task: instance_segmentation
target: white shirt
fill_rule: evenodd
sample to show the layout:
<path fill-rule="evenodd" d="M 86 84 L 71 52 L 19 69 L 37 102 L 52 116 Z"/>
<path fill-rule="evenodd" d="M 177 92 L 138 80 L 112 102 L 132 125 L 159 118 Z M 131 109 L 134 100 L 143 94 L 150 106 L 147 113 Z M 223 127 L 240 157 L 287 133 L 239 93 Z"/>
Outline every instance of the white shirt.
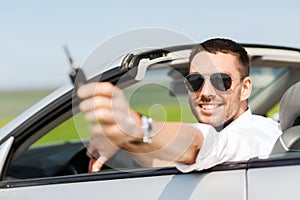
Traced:
<path fill-rule="evenodd" d="M 277 139 L 281 134 L 282 132 L 278 123 L 271 119 L 256 115 L 252 115 L 251 110 L 249 109 L 221 131 L 217 132 L 212 126 L 204 124 L 198 123 L 195 125 L 202 131 L 204 139 L 202 146 L 197 156 L 195 164 L 189 165 L 177 162 L 176 167 L 183 172 L 189 172 L 195 170 L 203 170 L 228 161 L 240 161 L 247 160 L 254 157 L 269 155 Z"/>

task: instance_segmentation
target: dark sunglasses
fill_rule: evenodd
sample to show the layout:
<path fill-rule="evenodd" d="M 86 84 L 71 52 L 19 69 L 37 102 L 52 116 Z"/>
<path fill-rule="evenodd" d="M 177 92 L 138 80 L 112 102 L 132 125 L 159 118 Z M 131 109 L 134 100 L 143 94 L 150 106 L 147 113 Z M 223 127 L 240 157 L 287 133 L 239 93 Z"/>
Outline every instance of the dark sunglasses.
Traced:
<path fill-rule="evenodd" d="M 227 74 L 223 73 L 214 73 L 216 74 L 212 74 L 209 78 L 211 83 L 217 90 L 222 91 L 227 91 L 231 87 L 233 79 Z M 201 89 L 203 86 L 206 78 L 202 75 L 197 73 L 192 73 L 194 74 L 188 74 L 185 78 L 184 82 L 187 89 L 192 92 L 195 92 Z"/>

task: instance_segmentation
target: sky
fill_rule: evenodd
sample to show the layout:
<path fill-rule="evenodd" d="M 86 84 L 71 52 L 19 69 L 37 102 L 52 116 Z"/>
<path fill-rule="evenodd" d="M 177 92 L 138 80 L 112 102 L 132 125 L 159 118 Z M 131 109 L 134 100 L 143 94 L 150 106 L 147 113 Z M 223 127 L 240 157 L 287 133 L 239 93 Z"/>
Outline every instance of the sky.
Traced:
<path fill-rule="evenodd" d="M 92 0 L 0 0 L 0 23 L 1 27 L 0 36 L 0 90 L 18 90 L 52 88 L 58 87 L 69 82 L 68 74 L 69 66 L 63 48 L 63 44 L 68 46 L 76 63 L 81 64 L 93 49 L 102 43 L 117 35 L 138 29 L 155 28 L 170 30 L 177 32 L 199 42 L 215 37 L 229 38 L 242 43 L 268 44 L 300 48 L 300 0 L 272 0 L 227 1 L 207 0 L 163 1 L 159 0 L 143 1 L 122 1 L 112 0 L 108 1 Z"/>

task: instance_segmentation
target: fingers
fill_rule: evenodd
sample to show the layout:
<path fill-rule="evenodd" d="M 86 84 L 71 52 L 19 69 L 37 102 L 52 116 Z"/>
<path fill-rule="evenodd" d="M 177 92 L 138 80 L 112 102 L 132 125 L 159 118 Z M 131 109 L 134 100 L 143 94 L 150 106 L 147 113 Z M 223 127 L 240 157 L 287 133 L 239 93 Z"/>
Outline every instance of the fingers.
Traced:
<path fill-rule="evenodd" d="M 79 108 L 85 115 L 85 119 L 89 122 L 98 122 L 111 124 L 116 123 L 116 115 L 123 109 L 127 106 L 127 102 L 124 96 L 122 91 L 118 88 L 107 82 L 100 83 L 91 83 L 81 86 L 78 91 L 78 96 L 84 100 L 80 102 Z"/>
<path fill-rule="evenodd" d="M 90 112 L 85 112 L 84 116 L 87 121 L 90 122 L 99 122 L 102 124 L 100 125 L 109 124 L 114 124 L 115 122 L 115 118 L 114 113 L 110 110 L 112 109 L 102 108 L 101 109 L 97 109 L 89 111 Z"/>
<path fill-rule="evenodd" d="M 93 161 L 90 165 L 91 168 L 88 170 L 91 172 L 96 172 L 100 171 L 104 164 L 108 159 L 104 156 L 100 156 L 97 160 L 95 158 L 94 163 Z"/>
<path fill-rule="evenodd" d="M 99 134 L 92 136 L 92 137 L 87 148 L 87 155 L 91 158 L 89 167 L 89 171 L 91 172 L 95 172 L 100 170 L 105 162 L 115 154 L 119 149 L 119 147 L 114 144 L 106 137 L 100 133 Z"/>
<path fill-rule="evenodd" d="M 100 107 L 103 107 L 112 109 L 112 105 L 111 98 L 104 96 L 94 96 L 91 98 L 84 99 L 80 104 L 79 107 L 82 112 L 87 112 L 91 110 L 96 109 Z"/>

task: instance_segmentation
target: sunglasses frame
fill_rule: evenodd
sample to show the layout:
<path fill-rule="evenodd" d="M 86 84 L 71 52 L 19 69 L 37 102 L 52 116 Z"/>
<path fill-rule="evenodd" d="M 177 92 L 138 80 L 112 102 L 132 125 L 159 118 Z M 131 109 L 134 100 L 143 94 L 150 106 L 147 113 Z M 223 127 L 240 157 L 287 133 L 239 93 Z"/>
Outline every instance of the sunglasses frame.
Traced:
<path fill-rule="evenodd" d="M 209 76 L 210 77 L 205 77 L 205 76 L 199 73 L 190 73 L 185 77 L 184 82 L 186 89 L 191 92 L 196 92 L 202 89 L 203 85 L 205 84 L 205 80 L 208 79 L 209 79 L 214 88 L 218 90 L 219 91 L 224 92 L 230 89 L 232 85 L 233 80 L 234 81 L 229 74 L 223 73 L 215 73 Z M 196 79 L 202 78 L 202 82 L 202 84 L 196 87 L 195 88 L 189 79 L 187 78 L 193 76 L 197 76 Z M 225 83 L 224 80 L 224 75 L 228 80 L 228 77 L 230 81 L 229 83 Z M 213 80 L 217 80 L 213 78 L 219 78 L 219 81 L 217 82 Z M 241 80 L 243 79 L 241 78 L 240 78 Z M 201 81 L 201 80 L 197 80 L 200 81 Z"/>

